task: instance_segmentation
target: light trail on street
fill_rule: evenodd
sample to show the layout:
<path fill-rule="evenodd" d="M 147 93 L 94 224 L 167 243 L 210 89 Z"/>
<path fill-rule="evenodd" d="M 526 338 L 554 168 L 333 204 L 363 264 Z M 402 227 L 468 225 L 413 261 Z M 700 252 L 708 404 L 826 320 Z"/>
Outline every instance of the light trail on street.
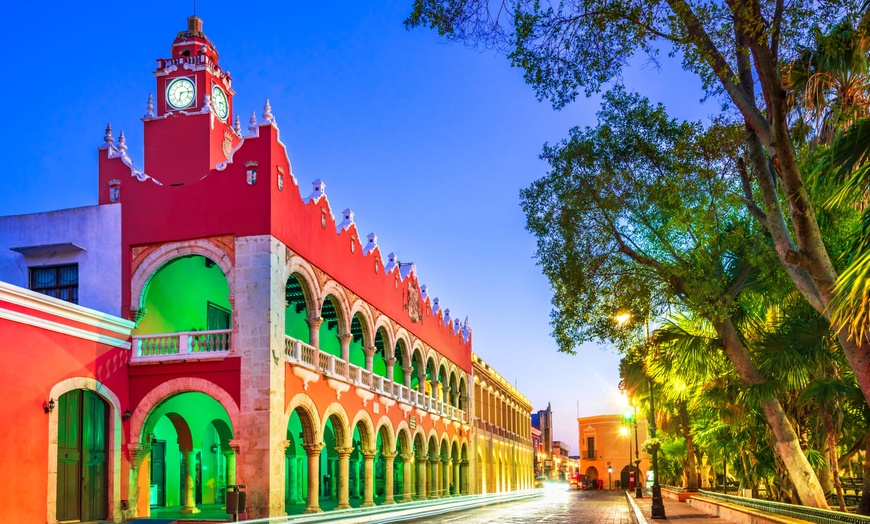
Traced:
<path fill-rule="evenodd" d="M 565 484 L 549 484 L 543 489 L 544 497 L 525 501 L 489 505 L 473 509 L 419 517 L 412 517 L 400 521 L 394 518 L 386 518 L 375 522 L 382 524 L 396 522 L 426 524 L 456 523 L 469 524 L 530 524 L 535 523 L 558 524 L 630 524 L 632 521 L 623 491 L 569 491 Z"/>

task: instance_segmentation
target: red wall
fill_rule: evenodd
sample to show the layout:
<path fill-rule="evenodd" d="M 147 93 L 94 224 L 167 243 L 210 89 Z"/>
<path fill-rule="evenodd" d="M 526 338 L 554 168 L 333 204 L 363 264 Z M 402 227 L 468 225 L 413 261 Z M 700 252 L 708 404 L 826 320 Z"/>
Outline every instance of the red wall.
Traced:
<path fill-rule="evenodd" d="M 43 405 L 49 398 L 50 389 L 59 382 L 71 377 L 87 377 L 99 380 L 119 398 L 122 409 L 128 405 L 126 363 L 130 351 L 8 320 L 0 319 L 0 338 L 3 342 L 3 364 L 0 369 L 0 418 L 5 425 L 0 437 L 0 490 L 6 503 L 0 505 L 0 522 L 44 522 L 46 518 L 49 416 L 44 412 Z M 120 459 L 122 465 L 121 486 L 121 499 L 127 499 L 127 458 L 123 452 Z M 57 321 L 69 325 L 77 323 L 30 310 L 32 315 Z M 21 311 L 27 309 L 0 301 L 0 308 Z M 128 424 L 124 422 L 123 435 Z"/>
<path fill-rule="evenodd" d="M 361 254 L 368 240 L 360 237 L 355 226 L 338 235 L 326 199 L 305 205 L 291 175 L 290 163 L 284 148 L 278 141 L 276 128 L 262 125 L 259 138 L 247 139 L 234 154 L 232 161 L 224 171 L 218 171 L 199 154 L 181 162 L 175 155 L 145 154 L 150 159 L 147 174 L 159 180 L 189 180 L 182 186 L 157 185 L 151 180 L 138 182 L 119 158 L 109 159 L 106 150 L 100 150 L 100 203 L 108 202 L 108 180 L 121 179 L 121 197 L 123 218 L 122 239 L 126 253 L 122 259 L 124 282 L 130 279 L 130 246 L 232 234 L 236 237 L 271 234 L 369 303 L 454 362 L 467 372 L 471 372 L 471 338 L 466 342 L 459 333 L 453 334 L 452 327 L 441 325 L 441 316 L 431 316 L 431 305 L 420 300 L 423 322 L 412 322 L 407 309 L 408 282 L 398 281 L 398 271 L 385 275 L 380 257 Z M 199 115 L 164 119 L 146 135 L 145 149 L 167 147 L 175 137 L 198 136 L 208 124 L 208 117 Z M 245 162 L 257 161 L 257 184 L 247 185 Z M 124 314 L 128 316 L 130 304 L 129 286 L 124 285 L 122 301 Z M 278 190 L 277 179 L 279 165 L 284 171 L 284 190 Z M 351 252 L 351 237 L 356 237 L 356 250 Z M 219 125 L 211 132 L 223 135 Z M 320 221 L 326 209 L 326 226 Z M 308 195 L 311 191 L 303 186 L 303 194 Z M 374 271 L 378 260 L 379 272 Z"/>

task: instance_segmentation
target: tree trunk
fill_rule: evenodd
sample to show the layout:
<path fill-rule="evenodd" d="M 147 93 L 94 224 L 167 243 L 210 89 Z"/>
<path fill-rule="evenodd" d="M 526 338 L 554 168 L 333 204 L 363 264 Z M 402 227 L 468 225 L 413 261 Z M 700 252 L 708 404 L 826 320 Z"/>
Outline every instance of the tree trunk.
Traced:
<path fill-rule="evenodd" d="M 771 430 L 774 441 L 774 448 L 788 472 L 789 477 L 802 504 L 813 507 L 828 509 L 824 493 L 816 475 L 799 444 L 797 436 L 779 401 L 773 394 L 767 393 L 760 398 L 760 406 L 765 419 Z M 765 380 L 752 361 L 730 318 L 724 320 L 712 322 L 723 344 L 724 353 L 732 363 L 744 383 L 751 386 L 762 384 Z"/>
<path fill-rule="evenodd" d="M 686 474 L 686 489 L 693 491 L 697 491 L 698 487 L 698 480 L 694 441 L 690 429 L 690 425 L 688 409 L 685 401 L 678 402 L 679 423 L 682 434 L 685 441 L 687 455 L 685 476 Z"/>
<path fill-rule="evenodd" d="M 865 449 L 863 465 L 863 474 L 862 495 L 857 512 L 862 515 L 870 515 L 870 434 L 869 432 L 865 438 Z"/>

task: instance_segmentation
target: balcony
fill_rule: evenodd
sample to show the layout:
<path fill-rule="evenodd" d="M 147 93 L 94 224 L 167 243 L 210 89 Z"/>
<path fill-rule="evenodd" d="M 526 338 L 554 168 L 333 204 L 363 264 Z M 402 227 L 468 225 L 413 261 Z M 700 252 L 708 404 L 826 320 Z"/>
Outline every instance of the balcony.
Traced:
<path fill-rule="evenodd" d="M 178 361 L 189 361 L 216 360 L 226 358 L 231 352 L 231 328 L 223 330 L 196 331 L 161 334 L 137 335 L 133 337 L 133 354 L 131 358 L 131 364 L 144 363 L 160 363 Z"/>
<path fill-rule="evenodd" d="M 426 410 L 431 413 L 467 424 L 468 416 L 466 412 L 415 390 L 359 367 L 328 353 L 322 352 L 312 346 L 292 337 L 285 336 L 285 356 L 288 363 L 308 369 L 329 378 L 336 379 L 355 386 L 364 388 L 376 394 L 390 397 L 398 401 Z"/>

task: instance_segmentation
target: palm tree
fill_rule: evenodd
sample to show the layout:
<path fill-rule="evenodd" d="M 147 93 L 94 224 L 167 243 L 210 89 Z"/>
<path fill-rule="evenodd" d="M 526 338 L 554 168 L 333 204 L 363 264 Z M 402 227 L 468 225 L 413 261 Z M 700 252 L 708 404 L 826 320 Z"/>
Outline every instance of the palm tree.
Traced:
<path fill-rule="evenodd" d="M 799 123 L 808 118 L 818 141 L 824 144 L 830 144 L 838 130 L 847 128 L 858 119 L 867 117 L 870 103 L 870 74 L 867 57 L 870 40 L 864 24 L 855 22 L 849 17 L 845 17 L 826 32 L 818 28 L 813 31 L 813 44 L 799 49 L 796 58 L 784 69 L 783 78 L 789 93 L 789 99 L 799 117 Z"/>

